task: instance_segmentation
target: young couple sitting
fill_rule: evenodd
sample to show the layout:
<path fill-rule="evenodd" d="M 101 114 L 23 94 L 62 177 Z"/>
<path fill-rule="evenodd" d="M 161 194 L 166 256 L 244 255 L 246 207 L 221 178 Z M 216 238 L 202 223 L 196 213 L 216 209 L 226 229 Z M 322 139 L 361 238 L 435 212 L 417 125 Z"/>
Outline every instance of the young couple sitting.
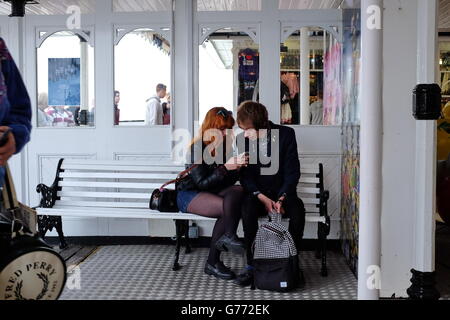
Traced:
<path fill-rule="evenodd" d="M 289 218 L 289 230 L 298 248 L 303 235 L 305 220 L 305 211 L 303 202 L 298 198 L 296 189 L 300 176 L 300 166 L 295 133 L 293 129 L 269 122 L 267 109 L 261 104 L 249 101 L 240 105 L 237 114 L 237 123 L 243 132 L 237 137 L 239 156 L 233 156 L 233 148 L 234 138 L 232 129 L 236 125 L 232 113 L 223 108 L 213 108 L 207 114 L 198 135 L 191 144 L 187 167 L 193 167 L 188 177 L 177 185 L 178 195 L 177 201 L 180 211 L 218 219 L 213 230 L 211 245 L 205 268 L 206 273 L 225 280 L 235 279 L 236 284 L 247 286 L 253 282 L 252 252 L 251 248 L 258 229 L 258 218 L 275 212 Z M 238 254 L 247 253 L 247 266 L 238 276 L 220 260 L 221 251 L 230 251 Z M 236 234 L 241 217 L 243 222 L 244 242 L 239 239 Z M 239 180 L 241 187 L 235 184 Z"/>

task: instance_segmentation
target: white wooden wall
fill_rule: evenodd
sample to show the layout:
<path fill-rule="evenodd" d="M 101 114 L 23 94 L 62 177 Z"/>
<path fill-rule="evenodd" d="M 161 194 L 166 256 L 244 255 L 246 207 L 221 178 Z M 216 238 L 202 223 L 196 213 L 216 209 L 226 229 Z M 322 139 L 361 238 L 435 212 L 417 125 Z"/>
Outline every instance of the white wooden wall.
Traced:
<path fill-rule="evenodd" d="M 271 119 L 275 122 L 280 122 L 279 93 L 279 77 L 273 75 L 279 74 L 279 45 L 284 31 L 305 26 L 341 26 L 341 12 L 337 10 L 278 11 L 278 1 L 262 1 L 262 11 L 238 12 L 198 12 L 194 9 L 193 0 L 177 0 L 173 16 L 169 13 L 113 13 L 111 0 L 96 0 L 96 15 L 82 15 L 82 26 L 88 26 L 94 29 L 96 84 L 96 127 L 66 129 L 36 128 L 36 119 L 33 118 L 34 129 L 31 142 L 20 156 L 16 156 L 11 163 L 22 201 L 33 206 L 38 204 L 39 198 L 35 191 L 36 185 L 40 183 L 52 184 L 58 158 L 166 161 L 171 161 L 171 131 L 175 129 L 186 129 L 192 132 L 197 115 L 198 89 L 196 73 L 198 66 L 197 61 L 201 27 L 220 28 L 230 26 L 246 30 L 254 30 L 260 46 L 261 57 L 260 94 L 261 102 L 268 106 Z M 112 120 L 111 95 L 113 91 L 113 25 L 153 26 L 171 23 L 173 18 L 172 44 L 174 103 L 172 128 L 114 127 Z M 333 221 L 331 238 L 338 239 L 340 214 L 341 127 L 295 126 L 299 146 L 300 160 L 305 163 L 323 163 L 325 167 L 325 186 L 331 191 L 329 210 Z M 0 33 L 6 40 L 23 73 L 35 110 L 36 106 L 36 30 L 64 29 L 66 16 L 48 16 L 30 15 L 23 19 L 11 19 L 4 16 L 0 17 Z M 173 223 L 118 219 L 88 219 L 64 218 L 64 232 L 68 236 L 172 236 L 174 232 Z M 317 225 L 308 225 L 305 231 L 306 238 L 316 238 Z M 201 225 L 202 235 L 208 235 L 211 231 L 212 223 L 205 223 Z"/>

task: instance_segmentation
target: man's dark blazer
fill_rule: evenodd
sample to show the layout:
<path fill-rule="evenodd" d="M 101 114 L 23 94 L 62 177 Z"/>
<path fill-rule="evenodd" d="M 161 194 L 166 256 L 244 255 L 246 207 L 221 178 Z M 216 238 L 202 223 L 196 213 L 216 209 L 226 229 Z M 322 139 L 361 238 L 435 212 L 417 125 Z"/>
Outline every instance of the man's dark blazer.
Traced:
<path fill-rule="evenodd" d="M 274 124 L 270 122 L 268 133 L 268 156 L 271 157 L 273 152 L 278 152 L 279 158 L 279 168 L 275 174 L 271 175 L 261 175 L 261 170 L 265 167 L 270 167 L 271 164 L 265 165 L 261 164 L 259 157 L 257 164 L 251 164 L 247 167 L 240 170 L 240 180 L 241 184 L 247 192 L 252 193 L 258 191 L 275 200 L 284 194 L 288 195 L 297 195 L 297 187 L 300 177 L 300 165 L 295 132 L 292 128 Z M 258 143 L 245 138 L 245 152 L 256 152 Z M 238 136 L 237 141 L 242 141 L 244 133 L 242 133 Z M 279 148 L 275 148 L 278 134 Z M 238 150 L 241 154 L 244 150 Z M 274 148 L 279 150 L 273 150 Z"/>

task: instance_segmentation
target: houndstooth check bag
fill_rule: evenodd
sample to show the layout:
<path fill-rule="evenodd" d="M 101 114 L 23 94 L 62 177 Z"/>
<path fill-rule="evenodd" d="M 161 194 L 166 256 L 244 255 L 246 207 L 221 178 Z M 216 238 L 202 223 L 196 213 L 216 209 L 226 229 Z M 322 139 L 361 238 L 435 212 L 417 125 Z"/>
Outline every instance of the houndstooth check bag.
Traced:
<path fill-rule="evenodd" d="M 281 222 L 281 215 L 274 213 L 269 215 L 270 219 L 269 222 L 263 223 L 258 230 L 253 246 L 254 270 L 254 284 L 258 289 L 282 292 L 288 292 L 298 287 L 300 270 L 299 271 L 298 253 L 291 235 L 288 230 Z"/>

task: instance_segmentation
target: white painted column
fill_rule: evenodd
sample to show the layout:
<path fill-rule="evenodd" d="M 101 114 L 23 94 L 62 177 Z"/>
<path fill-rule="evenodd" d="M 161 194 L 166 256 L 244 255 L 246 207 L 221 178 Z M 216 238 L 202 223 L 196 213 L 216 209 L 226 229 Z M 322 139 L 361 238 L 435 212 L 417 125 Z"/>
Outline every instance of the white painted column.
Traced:
<path fill-rule="evenodd" d="M 89 45 L 87 41 L 80 41 L 80 69 L 81 86 L 80 90 L 81 95 L 80 104 L 80 111 L 89 109 L 88 93 L 89 87 L 89 78 L 88 74 L 89 66 L 90 61 L 89 60 L 88 49 Z"/>
<path fill-rule="evenodd" d="M 260 37 L 260 71 L 259 84 L 260 102 L 266 106 L 268 110 L 270 119 L 275 123 L 280 123 L 281 117 L 280 94 L 279 92 L 281 79 L 280 76 L 280 44 L 281 40 L 280 25 L 279 19 L 277 15 L 278 9 L 278 1 L 263 1 L 262 6 L 263 20 L 262 18 Z"/>
<path fill-rule="evenodd" d="M 416 134 L 415 199 L 415 218 L 414 269 L 421 272 L 433 272 L 435 269 L 435 237 L 436 187 L 436 164 L 437 160 L 436 137 L 436 121 L 416 121 Z M 437 0 L 418 0 L 418 38 L 417 83 L 436 83 L 436 78 L 437 22 Z"/>
<path fill-rule="evenodd" d="M 368 270 L 374 272 L 381 264 L 381 196 L 382 174 L 382 62 L 383 37 L 382 29 L 373 28 L 372 22 L 379 21 L 381 27 L 383 4 L 383 0 L 362 0 L 361 7 L 362 48 L 361 59 L 362 63 L 361 80 L 362 95 L 361 102 L 362 107 L 361 116 L 361 137 L 360 200 L 359 237 L 358 286 L 358 300 L 379 300 L 379 288 L 375 282 L 372 288 L 368 284 L 372 279 L 379 280 L 379 274 L 367 274 Z M 375 269 L 371 270 L 372 265 Z"/>
<path fill-rule="evenodd" d="M 194 53 L 193 47 L 195 37 L 193 33 L 198 33 L 197 29 L 194 25 L 194 14 L 196 14 L 196 0 L 174 0 L 175 5 L 174 18 L 174 40 L 172 44 L 174 55 L 174 78 L 173 115 L 174 129 L 187 129 L 192 135 L 194 126 Z"/>
<path fill-rule="evenodd" d="M 300 31 L 300 56 L 301 64 L 300 68 L 301 72 L 300 89 L 300 103 L 301 121 L 301 125 L 310 125 L 310 52 L 309 31 L 309 27 L 303 27 Z"/>

